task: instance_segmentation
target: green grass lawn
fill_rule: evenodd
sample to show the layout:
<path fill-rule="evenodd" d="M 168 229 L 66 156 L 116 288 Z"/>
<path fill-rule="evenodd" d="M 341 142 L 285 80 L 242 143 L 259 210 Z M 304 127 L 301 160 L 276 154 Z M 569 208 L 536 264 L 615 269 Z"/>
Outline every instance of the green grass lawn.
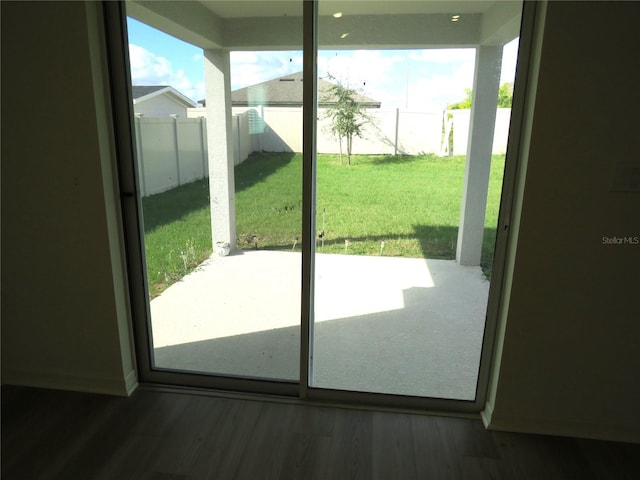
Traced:
<path fill-rule="evenodd" d="M 145 247 L 148 279 L 150 294 L 152 298 L 191 271 L 212 253 L 208 179 L 204 179 L 171 190 L 142 199 L 145 237 Z"/>
<path fill-rule="evenodd" d="M 317 170 L 317 231 L 322 231 L 324 218 L 324 245 L 317 239 L 317 252 L 380 255 L 383 241 L 382 255 L 447 259 L 454 259 L 464 174 L 465 157 L 407 156 L 355 156 L 352 166 L 340 166 L 339 156 L 319 155 Z M 302 162 L 300 154 L 272 153 L 254 153 L 248 160 L 236 167 L 236 218 L 238 247 L 246 249 L 300 250 L 301 226 L 301 195 Z M 155 296 L 172 283 L 194 268 L 211 253 L 211 235 L 207 179 L 143 199 L 148 273 L 151 295 Z M 504 155 L 493 157 L 488 199 L 482 262 L 484 273 L 490 276 L 504 161 Z"/>

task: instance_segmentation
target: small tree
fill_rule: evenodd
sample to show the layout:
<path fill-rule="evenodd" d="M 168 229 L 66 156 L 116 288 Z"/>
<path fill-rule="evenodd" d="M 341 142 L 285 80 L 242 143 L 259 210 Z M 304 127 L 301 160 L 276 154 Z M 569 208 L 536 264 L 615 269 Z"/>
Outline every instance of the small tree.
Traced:
<path fill-rule="evenodd" d="M 499 86 L 497 108 L 511 108 L 512 104 L 513 88 L 513 83 L 507 82 Z M 448 110 L 471 109 L 473 93 L 472 90 L 467 88 L 468 89 L 464 89 L 465 94 L 465 98 L 462 100 L 447 106 Z M 454 132 L 452 127 L 447 138 L 443 138 L 443 143 L 448 145 L 449 152 L 451 152 L 453 148 L 453 140 Z M 447 120 L 450 120 L 452 116 L 451 114 L 447 114 Z M 443 125 L 443 135 L 445 134 Z"/>
<path fill-rule="evenodd" d="M 447 109 L 451 110 L 464 109 L 470 109 L 472 101 L 472 89 L 465 88 L 464 90 L 466 97 L 462 100 L 452 104 L 448 105 Z"/>
<path fill-rule="evenodd" d="M 503 84 L 499 87 L 498 100 L 498 108 L 512 108 L 513 87 L 513 83 L 508 82 Z"/>
<path fill-rule="evenodd" d="M 357 100 L 358 92 L 353 89 L 343 85 L 339 81 L 325 91 L 325 97 L 322 99 L 330 105 L 327 108 L 326 117 L 331 119 L 331 123 L 330 132 L 339 140 L 340 158 L 341 166 L 343 163 L 343 157 L 342 140 L 345 139 L 347 152 L 348 165 L 351 165 L 352 144 L 354 136 L 362 138 L 362 127 L 369 119 Z"/>
<path fill-rule="evenodd" d="M 498 108 L 511 108 L 513 92 L 513 83 L 508 82 L 503 84 L 499 87 L 498 98 Z M 471 89 L 464 89 L 466 97 L 461 101 L 448 105 L 447 109 L 451 110 L 462 109 L 470 109 L 471 107 L 473 93 Z"/>

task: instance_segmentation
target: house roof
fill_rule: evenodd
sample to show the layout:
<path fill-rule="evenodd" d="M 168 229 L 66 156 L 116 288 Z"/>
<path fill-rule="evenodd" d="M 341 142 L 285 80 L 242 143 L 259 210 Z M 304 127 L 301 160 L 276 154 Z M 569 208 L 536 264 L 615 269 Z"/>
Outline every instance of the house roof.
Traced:
<path fill-rule="evenodd" d="M 298 72 L 253 85 L 231 92 L 232 106 L 266 105 L 271 106 L 302 106 L 303 90 L 303 72 Z M 335 98 L 330 92 L 330 88 L 336 84 L 323 79 L 318 79 L 318 88 L 319 106 L 326 106 L 335 103 Z M 381 102 L 357 93 L 356 99 L 362 108 L 380 108 Z"/>
<path fill-rule="evenodd" d="M 175 100 L 185 105 L 185 107 L 197 107 L 197 103 L 174 88 L 170 86 L 164 85 L 147 86 L 141 85 L 134 85 L 132 88 L 133 103 L 137 104 L 160 95 L 166 94 L 170 96 Z"/>

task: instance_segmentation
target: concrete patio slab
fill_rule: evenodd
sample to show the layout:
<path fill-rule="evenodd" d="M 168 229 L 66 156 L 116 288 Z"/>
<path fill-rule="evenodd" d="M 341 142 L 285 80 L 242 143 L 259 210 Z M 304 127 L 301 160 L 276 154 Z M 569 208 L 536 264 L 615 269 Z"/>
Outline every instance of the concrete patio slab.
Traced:
<path fill-rule="evenodd" d="M 345 255 L 317 254 L 316 259 L 316 283 L 312 386 L 326 388 L 472 400 L 475 394 L 489 283 L 478 267 L 460 267 L 455 261 Z M 301 253 L 265 251 L 242 251 L 227 257 L 212 256 L 197 269 L 151 302 L 155 367 L 219 374 L 297 381 L 299 374 Z"/>

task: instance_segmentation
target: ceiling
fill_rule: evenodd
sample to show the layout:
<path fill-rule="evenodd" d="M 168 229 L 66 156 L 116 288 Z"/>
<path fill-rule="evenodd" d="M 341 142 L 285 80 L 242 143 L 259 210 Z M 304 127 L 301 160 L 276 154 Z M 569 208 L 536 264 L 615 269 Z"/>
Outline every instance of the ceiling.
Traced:
<path fill-rule="evenodd" d="M 319 12 L 321 16 L 342 12 L 343 16 L 356 15 L 424 14 L 448 14 L 482 13 L 486 11 L 496 2 L 483 0 L 465 1 L 442 1 L 428 0 L 424 1 L 362 0 L 324 0 L 319 2 Z M 269 0 L 254 1 L 246 0 L 227 1 L 203 0 L 202 4 L 219 18 L 243 18 L 293 16 L 302 16 L 303 0 L 293 1 Z"/>
<path fill-rule="evenodd" d="M 469 1 L 339 0 L 320 0 L 319 7 L 318 43 L 325 48 L 345 49 L 466 48 L 482 45 L 504 45 L 518 35 L 520 24 L 521 0 Z M 237 0 L 233 1 L 201 0 L 186 1 L 156 0 L 128 0 L 127 14 L 160 30 L 204 49 L 223 49 L 241 51 L 272 50 L 293 50 L 301 47 L 303 35 L 302 12 L 305 0 L 290 1 L 274 0 Z M 340 18 L 333 18 L 338 11 L 342 14 Z"/>

